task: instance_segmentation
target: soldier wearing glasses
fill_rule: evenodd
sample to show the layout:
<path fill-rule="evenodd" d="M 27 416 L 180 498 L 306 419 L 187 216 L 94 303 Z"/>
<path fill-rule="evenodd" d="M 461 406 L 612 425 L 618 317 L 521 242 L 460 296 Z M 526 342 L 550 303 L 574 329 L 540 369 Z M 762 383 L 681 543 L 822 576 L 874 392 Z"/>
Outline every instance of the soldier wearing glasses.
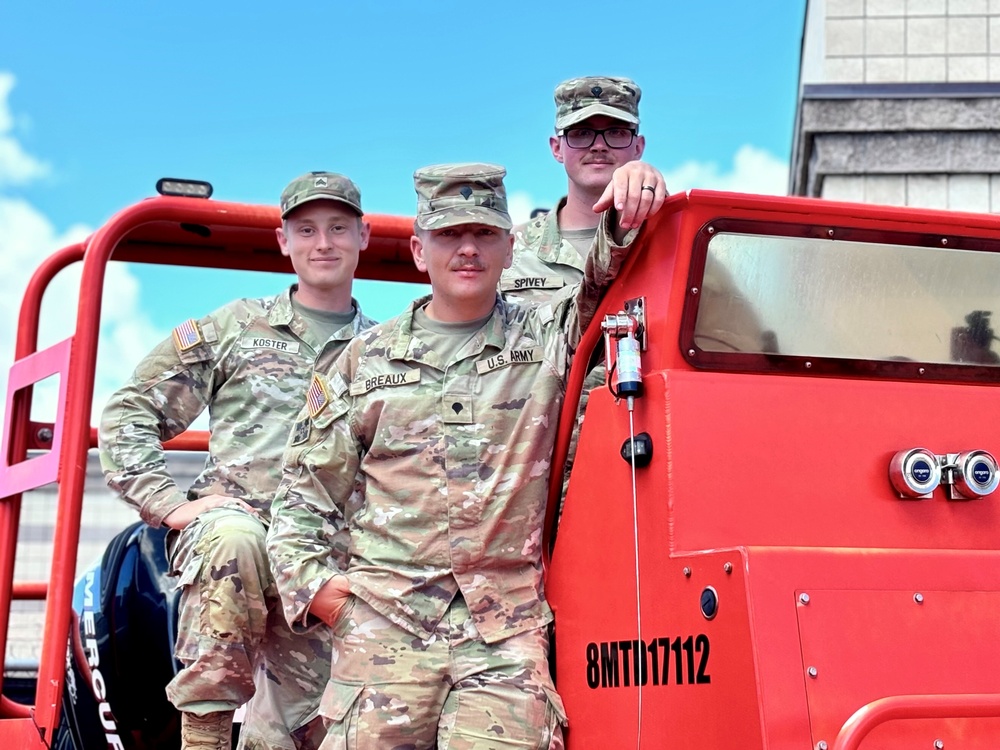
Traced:
<path fill-rule="evenodd" d="M 645 146 L 645 138 L 638 133 L 640 88 L 629 78 L 585 77 L 567 80 L 556 87 L 554 96 L 556 107 L 555 134 L 549 139 L 553 157 L 564 166 L 568 179 L 568 191 L 553 210 L 535 217 L 525 225 L 516 228 L 513 261 L 501 278 L 500 289 L 507 298 L 526 303 L 545 303 L 563 287 L 577 283 L 583 278 L 587 253 L 595 238 L 600 218 L 597 206 L 606 207 L 613 195 L 642 195 L 636 210 L 651 216 L 659 209 L 668 194 L 661 171 L 640 160 Z M 599 347 L 585 382 L 578 411 L 578 429 L 582 421 L 590 391 L 604 383 L 603 349 Z M 565 465 L 564 495 L 575 456 L 579 428 L 573 435 Z M 635 226 L 635 216 L 621 204 L 616 204 L 624 226 Z"/>
<path fill-rule="evenodd" d="M 556 107 L 555 135 L 550 137 L 550 147 L 556 160 L 565 166 L 569 190 L 554 209 L 515 229 L 514 261 L 501 278 L 500 289 L 511 299 L 528 302 L 544 302 L 562 287 L 579 282 L 583 276 L 586 255 L 594 239 L 600 218 L 594 206 L 609 198 L 615 186 L 623 194 L 632 195 L 641 190 L 641 208 L 651 215 L 657 211 L 668 193 L 661 172 L 641 160 L 645 145 L 645 138 L 638 133 L 640 89 L 631 79 L 598 76 L 571 79 L 557 85 L 554 96 Z M 635 217 L 622 213 L 622 222 L 630 226 Z M 615 206 L 620 212 L 625 206 Z"/>

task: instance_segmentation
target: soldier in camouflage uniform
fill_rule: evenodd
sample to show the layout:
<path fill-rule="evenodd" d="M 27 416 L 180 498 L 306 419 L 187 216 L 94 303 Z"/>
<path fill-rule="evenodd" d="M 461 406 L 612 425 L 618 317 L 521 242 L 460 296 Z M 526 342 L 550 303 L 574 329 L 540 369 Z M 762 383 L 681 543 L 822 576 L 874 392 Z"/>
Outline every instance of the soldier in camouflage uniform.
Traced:
<path fill-rule="evenodd" d="M 640 88 L 629 78 L 596 76 L 570 79 L 556 86 L 554 97 L 556 106 L 555 134 L 549 138 L 553 157 L 564 166 L 568 179 L 568 191 L 553 210 L 543 213 L 515 229 L 514 257 L 511 267 L 502 274 L 500 288 L 509 299 L 528 302 L 548 301 L 560 289 L 583 279 L 585 261 L 599 224 L 600 214 L 595 208 L 604 197 L 613 180 L 628 183 L 628 189 L 641 191 L 642 207 L 651 214 L 656 212 L 668 194 L 662 174 L 654 167 L 640 160 L 645 146 L 644 136 L 638 134 Z M 634 217 L 623 215 L 628 222 Z"/>
<path fill-rule="evenodd" d="M 182 593 L 175 655 L 184 666 L 167 687 L 168 698 L 182 713 L 183 748 L 229 748 L 234 710 L 253 696 L 241 734 L 242 748 L 315 748 L 324 733 L 317 708 L 330 663 L 330 630 L 319 627 L 306 636 L 293 634 L 286 624 L 267 563 L 265 537 L 289 429 L 303 405 L 314 363 L 327 367 L 355 335 L 376 323 L 363 315 L 351 295 L 353 274 L 370 233 L 362 217 L 359 190 L 347 177 L 317 171 L 291 181 L 281 196 L 282 226 L 276 231 L 280 248 L 291 260 L 298 284 L 271 298 L 236 300 L 201 319 L 186 321 L 139 363 L 130 382 L 112 397 L 102 416 L 100 432 L 101 459 L 109 485 L 139 509 L 142 519 L 152 526 L 168 525 L 168 553 Z M 203 471 L 189 490 L 177 487 L 166 468 L 162 443 L 183 432 L 206 407 L 210 416 L 209 454 Z"/>
<path fill-rule="evenodd" d="M 568 179 L 568 191 L 555 208 L 516 228 L 513 263 L 501 276 L 500 289 L 509 299 L 534 303 L 549 301 L 560 289 L 582 280 L 588 250 L 593 242 L 600 218 L 595 208 L 614 187 L 612 182 L 627 183 L 629 191 L 638 190 L 643 198 L 641 206 L 652 214 L 658 211 L 668 193 L 661 172 L 641 160 L 646 140 L 638 134 L 640 89 L 631 79 L 599 76 L 569 79 L 555 88 L 556 134 L 550 137 L 550 147 L 556 160 L 564 165 Z M 578 411 L 578 429 L 574 431 L 566 460 L 564 490 L 573 464 L 579 432 L 590 391 L 606 382 L 606 372 L 602 356 L 604 348 L 599 348 L 585 381 Z"/>
<path fill-rule="evenodd" d="M 637 231 L 617 219 L 627 211 L 636 227 L 646 215 L 641 191 L 612 195 L 617 211 L 604 213 L 581 285 L 564 289 L 543 306 L 521 306 L 496 295 L 501 270 L 510 263 L 513 243 L 501 168 L 480 163 L 427 167 L 414 173 L 419 208 L 411 246 L 417 267 L 429 273 L 433 294 L 414 302 L 406 313 L 357 337 L 330 369 L 314 374 L 304 410 L 292 431 L 267 547 L 288 622 L 299 633 L 329 622 L 334 631 L 332 671 L 320 711 L 330 724 L 323 750 L 394 748 L 422 749 L 561 748 L 565 713 L 549 676 L 547 627 L 553 616 L 542 591 L 541 538 L 554 433 L 570 357 L 606 286 L 614 279 Z M 349 539 L 339 533 L 346 521 Z"/>

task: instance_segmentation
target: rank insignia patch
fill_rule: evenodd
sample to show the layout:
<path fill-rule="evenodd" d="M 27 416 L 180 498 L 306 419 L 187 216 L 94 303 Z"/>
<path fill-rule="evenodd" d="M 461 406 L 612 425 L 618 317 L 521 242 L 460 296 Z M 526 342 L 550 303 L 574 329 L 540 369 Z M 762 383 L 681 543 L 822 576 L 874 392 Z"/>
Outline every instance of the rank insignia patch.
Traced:
<path fill-rule="evenodd" d="M 327 406 L 330 400 L 326 385 L 320 376 L 314 373 L 307 394 L 307 404 L 309 412 L 311 418 L 315 419 L 320 412 Z"/>
<path fill-rule="evenodd" d="M 192 350 L 204 342 L 204 339 L 196 321 L 193 319 L 189 319 L 173 330 L 173 338 L 178 351 L 182 353 Z"/>

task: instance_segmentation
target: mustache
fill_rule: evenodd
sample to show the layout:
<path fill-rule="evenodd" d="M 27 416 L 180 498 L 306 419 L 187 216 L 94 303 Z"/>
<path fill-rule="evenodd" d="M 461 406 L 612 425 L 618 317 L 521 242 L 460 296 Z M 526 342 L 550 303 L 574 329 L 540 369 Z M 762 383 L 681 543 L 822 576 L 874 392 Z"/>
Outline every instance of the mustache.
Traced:
<path fill-rule="evenodd" d="M 449 270 L 454 271 L 464 271 L 468 270 L 481 271 L 485 270 L 484 265 L 477 259 L 467 259 L 465 260 L 455 261 L 449 265 Z"/>

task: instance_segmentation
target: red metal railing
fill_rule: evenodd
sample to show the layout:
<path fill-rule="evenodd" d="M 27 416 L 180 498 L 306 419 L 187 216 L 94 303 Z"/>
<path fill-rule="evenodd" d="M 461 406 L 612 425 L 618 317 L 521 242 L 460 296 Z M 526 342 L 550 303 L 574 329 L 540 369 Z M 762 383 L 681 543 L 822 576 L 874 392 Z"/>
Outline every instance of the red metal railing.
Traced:
<path fill-rule="evenodd" d="M 888 721 L 896 720 L 1000 717 L 1000 694 L 958 694 L 954 695 L 899 695 L 876 700 L 862 707 L 851 716 L 841 729 L 831 750 L 858 750 L 863 740 L 874 728 Z"/>
<path fill-rule="evenodd" d="M 62 250 L 45 259 L 30 279 L 23 298 L 19 316 L 15 349 L 15 361 L 19 361 L 36 352 L 37 348 L 41 302 L 45 289 L 59 271 L 82 258 L 84 254 L 84 243 L 77 243 Z M 16 592 L 13 582 L 17 539 L 22 497 L 20 492 L 0 500 L 0 653 L 5 654 L 9 629 L 10 603 Z M 25 459 L 30 441 L 29 417 L 31 406 L 31 389 L 24 389 L 14 394 L 10 410 L 6 416 L 6 462 L 11 465 Z M 1 700 L 0 705 L 0 716 L 25 717 L 27 709 L 9 700 Z M 0 672 L 0 687 L 4 676 Z M 37 585 L 31 589 L 37 593 Z"/>

